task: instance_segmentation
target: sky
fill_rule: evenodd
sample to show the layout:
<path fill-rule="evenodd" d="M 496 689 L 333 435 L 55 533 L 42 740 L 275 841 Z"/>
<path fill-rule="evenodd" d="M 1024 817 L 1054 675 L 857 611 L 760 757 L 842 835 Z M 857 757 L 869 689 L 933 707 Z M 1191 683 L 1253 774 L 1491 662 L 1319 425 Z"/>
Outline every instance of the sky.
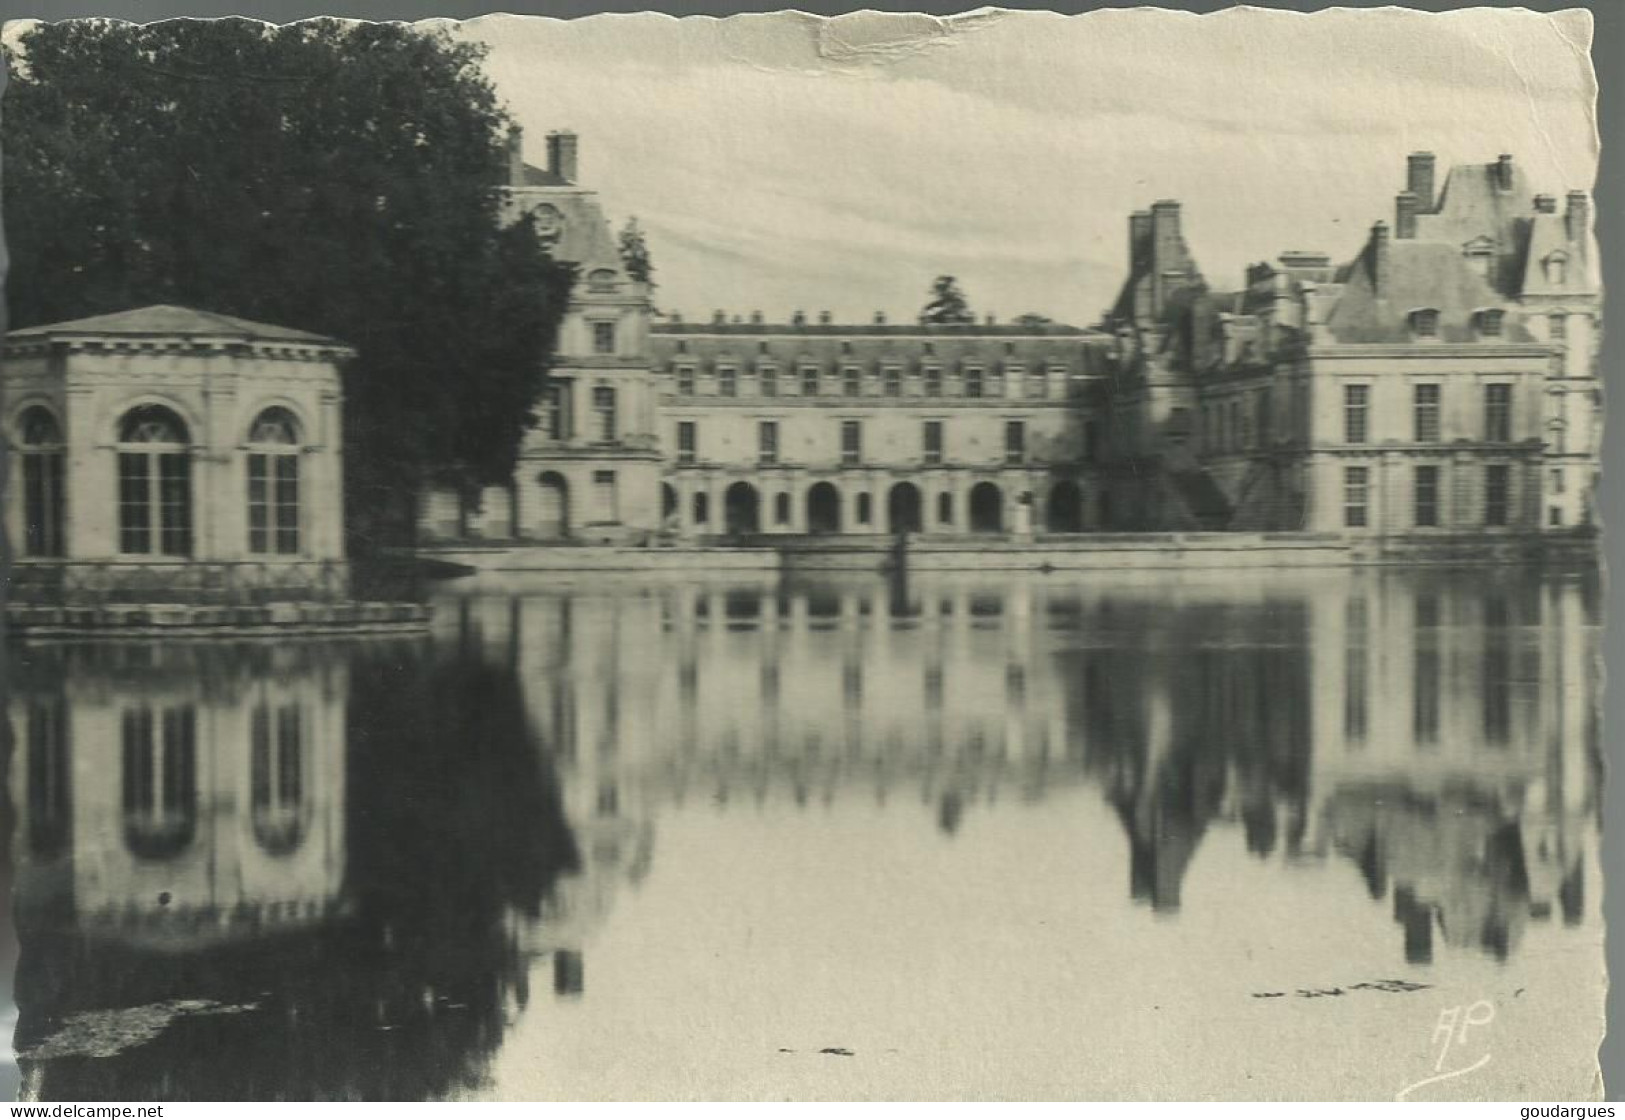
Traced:
<path fill-rule="evenodd" d="M 580 182 L 597 191 L 614 226 L 635 215 L 649 237 L 660 309 L 694 318 L 762 311 L 770 321 L 829 309 L 838 321 L 913 320 L 939 273 L 958 277 L 978 315 L 1036 313 L 1080 325 L 1095 322 L 1112 300 L 1126 270 L 1128 213 L 1163 198 L 1181 200 L 1185 235 L 1210 285 L 1237 286 L 1246 264 L 1299 248 L 1352 257 L 1373 221 L 1391 219 L 1409 151 L 1434 150 L 1441 168 L 1512 153 L 1540 192 L 1591 188 L 1597 158 L 1590 14 L 1480 8 L 1437 15 L 1391 8 L 1298 13 L 1239 8 L 1204 16 L 1146 8 L 1075 16 L 987 9 L 952 18 L 864 13 L 830 20 L 798 14 L 697 17 L 606 15 L 571 21 L 502 16 L 449 25 L 454 35 L 488 43 L 487 72 L 527 135 L 527 160 L 543 165 L 545 133 L 568 128 L 580 136 Z"/>

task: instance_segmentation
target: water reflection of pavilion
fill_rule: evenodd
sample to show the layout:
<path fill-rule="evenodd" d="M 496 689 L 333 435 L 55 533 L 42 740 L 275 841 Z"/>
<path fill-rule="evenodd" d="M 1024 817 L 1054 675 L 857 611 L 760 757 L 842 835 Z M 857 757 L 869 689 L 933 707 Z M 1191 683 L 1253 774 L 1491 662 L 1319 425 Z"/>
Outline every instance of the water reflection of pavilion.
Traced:
<path fill-rule="evenodd" d="M 1595 822 L 1595 689 L 1588 589 L 1578 582 L 1513 574 L 1491 579 L 1370 572 L 1203 588 L 1099 587 L 1063 580 L 932 576 L 904 589 L 879 581 L 596 587 L 546 594 L 469 594 L 440 615 L 445 625 L 516 668 L 533 722 L 558 758 L 573 821 L 634 816 L 647 836 L 662 803 L 700 797 L 716 803 L 807 805 L 855 795 L 923 801 L 934 824 L 951 833 L 979 803 L 1007 794 L 1026 801 L 1088 783 L 1104 791 L 1128 838 L 1130 893 L 1158 911 L 1178 910 L 1186 870 L 1210 828 L 1239 828 L 1254 855 L 1302 864 L 1342 856 L 1359 866 L 1376 898 L 1389 894 L 1412 961 L 1428 960 L 1434 934 L 1505 957 L 1529 920 L 1578 918 L 1584 880 L 1582 848 Z"/>
<path fill-rule="evenodd" d="M 528 989 L 532 956 L 524 943 L 554 885 L 577 865 L 576 848 L 510 678 L 498 668 L 431 656 L 417 644 L 370 647 L 104 645 L 31 650 L 9 689 L 8 714 L 16 743 L 9 781 L 17 815 L 18 1032 L 25 1093 L 35 1099 L 427 1099 L 473 1089 Z M 120 1042 L 120 1017 L 134 1014 L 161 1027 Z"/>

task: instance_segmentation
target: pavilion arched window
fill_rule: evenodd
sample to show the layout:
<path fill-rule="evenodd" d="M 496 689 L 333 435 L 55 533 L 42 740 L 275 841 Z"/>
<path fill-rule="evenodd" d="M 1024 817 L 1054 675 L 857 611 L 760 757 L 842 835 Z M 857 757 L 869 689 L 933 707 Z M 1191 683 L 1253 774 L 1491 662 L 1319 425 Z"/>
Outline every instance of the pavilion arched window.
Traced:
<path fill-rule="evenodd" d="M 162 406 L 150 405 L 131 409 L 120 421 L 118 435 L 119 509 L 120 553 L 139 555 L 189 556 L 192 550 L 193 529 L 191 468 L 188 427 L 175 412 Z"/>
<path fill-rule="evenodd" d="M 286 409 L 274 407 L 261 411 L 250 430 L 247 463 L 247 484 L 249 551 L 254 554 L 297 555 L 300 548 L 300 431 L 297 419 Z"/>
<path fill-rule="evenodd" d="M 64 442 L 61 428 L 56 418 L 47 408 L 35 405 L 24 410 L 18 421 L 24 503 L 24 554 L 31 557 L 59 557 L 64 555 Z"/>

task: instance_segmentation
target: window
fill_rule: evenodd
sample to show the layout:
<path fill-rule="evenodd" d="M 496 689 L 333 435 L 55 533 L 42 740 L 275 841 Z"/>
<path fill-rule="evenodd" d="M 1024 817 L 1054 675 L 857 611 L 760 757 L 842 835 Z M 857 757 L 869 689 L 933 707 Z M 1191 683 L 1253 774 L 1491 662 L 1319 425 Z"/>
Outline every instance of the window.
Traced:
<path fill-rule="evenodd" d="M 1439 523 L 1438 499 L 1439 495 L 1439 467 L 1435 465 L 1419 465 L 1415 468 L 1414 483 L 1414 519 L 1417 527 L 1437 527 Z"/>
<path fill-rule="evenodd" d="M 933 398 L 942 396 L 942 369 L 937 366 L 926 366 L 923 372 L 923 391 L 925 396 Z"/>
<path fill-rule="evenodd" d="M 619 522 L 617 483 L 616 471 L 594 471 L 592 478 L 592 521 L 605 524 L 614 524 Z"/>
<path fill-rule="evenodd" d="M 864 492 L 857 495 L 856 500 L 856 518 L 859 525 L 867 525 L 871 523 L 872 517 L 872 499 L 870 493 Z"/>
<path fill-rule="evenodd" d="M 943 423 L 939 420 L 926 420 L 923 425 L 923 460 L 926 465 L 940 465 L 943 457 Z"/>
<path fill-rule="evenodd" d="M 296 555 L 299 550 L 299 435 L 297 420 L 284 408 L 268 408 L 259 415 L 250 431 L 247 465 L 249 552 L 256 554 Z"/>
<path fill-rule="evenodd" d="M 34 406 L 24 410 L 19 420 L 25 516 L 24 553 L 36 557 L 59 557 L 64 555 L 64 453 L 62 432 L 54 415 L 44 407 Z"/>
<path fill-rule="evenodd" d="M 598 386 L 593 389 L 592 399 L 596 422 L 596 436 L 598 441 L 604 443 L 613 443 L 617 437 L 616 394 L 612 387 Z"/>
<path fill-rule="evenodd" d="M 551 385 L 544 390 L 542 395 L 539 422 L 540 429 L 547 438 L 557 440 L 564 439 L 564 418 L 562 388 L 557 385 Z"/>
<path fill-rule="evenodd" d="M 1512 437 L 1512 386 L 1508 384 L 1492 384 L 1485 386 L 1485 437 L 1488 442 L 1510 442 Z"/>
<path fill-rule="evenodd" d="M 678 366 L 676 372 L 676 390 L 679 395 L 688 396 L 694 395 L 695 389 L 695 371 L 692 365 Z"/>
<path fill-rule="evenodd" d="M 1368 421 L 1369 387 L 1364 385 L 1347 385 L 1344 392 L 1345 430 L 1345 442 L 1351 444 L 1364 444 L 1368 437 Z"/>
<path fill-rule="evenodd" d="M 860 372 L 857 367 L 843 367 L 843 393 L 847 396 L 855 397 L 862 395 L 862 390 Z"/>
<path fill-rule="evenodd" d="M 1490 308 L 1481 310 L 1477 316 L 1478 331 L 1481 337 L 1501 337 L 1504 317 L 1503 309 Z"/>
<path fill-rule="evenodd" d="M 1030 399 L 1045 399 L 1048 394 L 1048 377 L 1044 371 L 1032 371 L 1024 374 L 1025 395 Z"/>
<path fill-rule="evenodd" d="M 298 846 L 305 827 L 301 709 L 298 704 L 282 704 L 275 707 L 260 702 L 252 710 L 250 742 L 251 765 L 250 796 L 251 818 L 256 840 L 269 851 L 283 855 Z"/>
<path fill-rule="evenodd" d="M 1345 661 L 1344 734 L 1351 743 L 1364 743 L 1367 733 L 1369 698 L 1368 648 L 1369 634 L 1369 603 L 1363 596 L 1348 599 L 1345 609 Z"/>
<path fill-rule="evenodd" d="M 26 726 L 28 850 L 38 856 L 54 856 L 66 850 L 72 834 L 72 782 L 67 704 L 63 695 L 32 696 L 28 701 Z"/>
<path fill-rule="evenodd" d="M 127 847 L 139 858 L 168 858 L 185 849 L 193 841 L 197 820 L 196 747 L 196 709 L 189 705 L 156 709 L 147 706 L 124 710 L 121 722 L 122 784 L 123 822 Z"/>
<path fill-rule="evenodd" d="M 842 463 L 846 465 L 854 465 L 861 462 L 861 425 L 859 421 L 853 420 L 843 420 L 841 424 L 841 441 Z"/>
<path fill-rule="evenodd" d="M 777 421 L 761 421 L 759 425 L 758 439 L 759 445 L 759 463 L 766 465 L 778 463 L 779 443 L 779 435 Z"/>
<path fill-rule="evenodd" d="M 764 365 L 759 368 L 759 376 L 760 392 L 763 397 L 774 398 L 778 397 L 778 374 L 777 367 L 772 365 Z"/>
<path fill-rule="evenodd" d="M 592 323 L 593 331 L 593 343 L 594 353 L 600 355 L 613 355 L 616 351 L 616 326 L 614 322 L 602 321 Z"/>
<path fill-rule="evenodd" d="M 984 381 L 984 370 L 979 367 L 969 367 L 964 372 L 964 396 L 968 398 L 979 398 L 983 397 Z"/>
<path fill-rule="evenodd" d="M 1437 443 L 1440 438 L 1441 389 L 1439 383 L 1415 384 L 1413 391 L 1414 440 L 1420 443 Z"/>
<path fill-rule="evenodd" d="M 1412 333 L 1416 338 L 1425 339 L 1432 339 L 1437 337 L 1439 312 L 1435 309 L 1425 308 L 1412 311 L 1410 315 Z"/>
<path fill-rule="evenodd" d="M 953 501 L 952 494 L 946 491 L 939 494 L 937 506 L 938 522 L 943 525 L 951 525 L 953 521 Z"/>
<path fill-rule="evenodd" d="M 1508 464 L 1492 464 L 1486 467 L 1485 500 L 1485 525 L 1493 527 L 1503 527 L 1508 524 L 1509 508 L 1510 468 Z"/>
<path fill-rule="evenodd" d="M 816 397 L 819 392 L 819 372 L 817 367 L 802 367 L 801 374 L 801 394 L 806 397 Z"/>
<path fill-rule="evenodd" d="M 1555 342 L 1565 341 L 1567 336 L 1567 315 L 1563 313 L 1553 313 L 1548 316 L 1548 340 Z"/>
<path fill-rule="evenodd" d="M 1020 420 L 1011 420 L 1006 422 L 1005 429 L 1005 462 L 1009 465 L 1018 465 L 1025 461 L 1025 422 Z"/>
<path fill-rule="evenodd" d="M 889 365 L 883 368 L 883 393 L 888 397 L 902 397 L 902 371 L 900 367 Z"/>
<path fill-rule="evenodd" d="M 1567 259 L 1565 254 L 1555 253 L 1546 258 L 1544 265 L 1546 281 L 1549 285 L 1560 286 L 1566 283 L 1566 271 Z"/>
<path fill-rule="evenodd" d="M 1344 473 L 1345 526 L 1352 528 L 1365 528 L 1368 524 L 1369 480 L 1369 467 L 1346 467 Z"/>
<path fill-rule="evenodd" d="M 118 436 L 121 448 L 118 456 L 120 551 L 127 554 L 190 556 L 192 545 L 191 477 L 187 427 L 175 413 L 159 405 L 135 407 L 122 419 Z"/>
<path fill-rule="evenodd" d="M 679 421 L 677 427 L 677 438 L 678 460 L 679 464 L 692 464 L 696 461 L 697 429 L 695 421 Z"/>
<path fill-rule="evenodd" d="M 1550 470 L 1550 483 L 1553 493 L 1557 494 L 1561 494 L 1565 492 L 1565 476 L 1563 468 L 1557 467 Z"/>
<path fill-rule="evenodd" d="M 1558 506 L 1549 506 L 1548 512 L 1549 524 L 1552 527 L 1561 527 L 1563 524 L 1563 510 Z"/>
<path fill-rule="evenodd" d="M 693 519 L 696 524 L 707 524 L 709 512 L 708 494 L 701 492 L 696 492 L 693 497 Z"/>
<path fill-rule="evenodd" d="M 778 493 L 775 498 L 775 520 L 778 525 L 784 526 L 789 524 L 791 520 L 791 499 L 789 493 Z"/>
<path fill-rule="evenodd" d="M 717 370 L 718 390 L 720 396 L 727 397 L 736 397 L 738 393 L 738 384 L 737 369 L 732 366 L 719 366 Z"/>

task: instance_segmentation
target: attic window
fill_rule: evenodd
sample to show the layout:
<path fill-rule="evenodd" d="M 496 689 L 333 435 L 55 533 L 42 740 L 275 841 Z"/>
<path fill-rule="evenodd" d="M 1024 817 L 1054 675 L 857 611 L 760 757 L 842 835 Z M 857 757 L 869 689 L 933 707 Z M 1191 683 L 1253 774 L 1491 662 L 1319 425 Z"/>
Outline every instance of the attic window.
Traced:
<path fill-rule="evenodd" d="M 1414 337 L 1421 339 L 1432 339 L 1438 337 L 1438 322 L 1439 314 L 1437 309 L 1421 308 L 1411 311 L 1410 316 L 1411 331 Z"/>
<path fill-rule="evenodd" d="M 1566 254 L 1559 251 L 1551 254 L 1545 258 L 1544 264 L 1545 279 L 1548 285 L 1560 286 L 1566 283 L 1567 259 Z"/>
<path fill-rule="evenodd" d="M 1502 334 L 1504 311 L 1498 308 L 1481 309 L 1477 315 L 1477 322 L 1478 332 L 1481 337 L 1500 337 Z"/>
<path fill-rule="evenodd" d="M 1490 274 L 1490 267 L 1496 246 L 1489 239 L 1480 237 L 1466 244 L 1463 249 L 1464 255 L 1470 268 L 1479 276 L 1488 279 Z"/>
<path fill-rule="evenodd" d="M 616 272 L 611 269 L 598 269 L 592 271 L 588 277 L 589 290 L 595 292 L 613 292 L 616 285 Z"/>

